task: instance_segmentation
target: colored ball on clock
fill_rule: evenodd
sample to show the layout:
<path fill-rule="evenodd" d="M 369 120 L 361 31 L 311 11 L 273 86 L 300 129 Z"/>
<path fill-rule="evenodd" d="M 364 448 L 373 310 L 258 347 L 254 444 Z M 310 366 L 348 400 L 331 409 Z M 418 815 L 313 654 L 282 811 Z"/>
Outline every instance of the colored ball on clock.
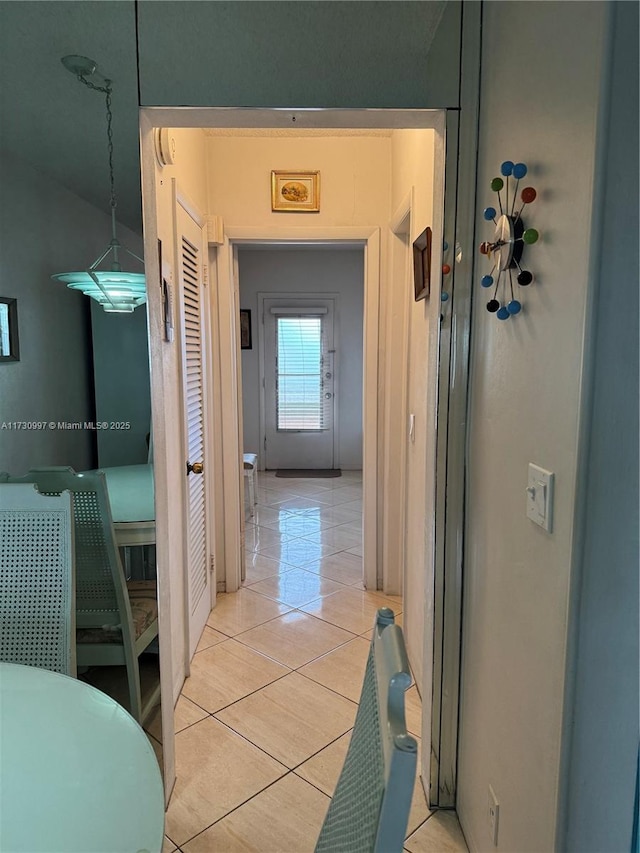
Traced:
<path fill-rule="evenodd" d="M 525 230 L 522 236 L 524 242 L 529 245 L 536 243 L 539 237 L 539 233 L 535 228 L 530 228 Z"/>
<path fill-rule="evenodd" d="M 490 243 L 485 241 L 486 242 L 481 243 L 479 247 L 480 254 L 487 255 L 490 253 L 491 245 Z"/>
<path fill-rule="evenodd" d="M 498 192 L 503 188 L 504 184 L 503 180 L 499 177 L 495 177 L 491 182 L 491 190 Z"/>
<path fill-rule="evenodd" d="M 505 320 L 509 318 L 510 314 L 507 308 L 508 307 L 503 306 L 497 311 L 496 316 L 501 320 Z"/>
<path fill-rule="evenodd" d="M 537 195 L 536 190 L 532 187 L 527 187 L 522 190 L 521 195 L 522 201 L 526 204 L 532 203 L 536 199 Z"/>
<path fill-rule="evenodd" d="M 516 179 L 520 180 L 526 175 L 528 170 L 526 165 L 523 163 L 516 163 L 513 168 L 513 175 Z"/>
<path fill-rule="evenodd" d="M 519 285 L 523 286 L 527 286 L 533 281 L 533 277 L 532 273 L 526 270 L 522 270 L 517 277 L 517 281 Z"/>
<path fill-rule="evenodd" d="M 517 314 L 521 311 L 522 305 L 518 300 L 513 300 L 508 303 L 507 308 L 508 314 L 513 315 Z"/>
<path fill-rule="evenodd" d="M 449 297 L 449 295 L 447 292 L 443 291 L 441 291 L 441 301 L 444 302 L 448 301 Z"/>
<path fill-rule="evenodd" d="M 502 175 L 506 177 L 512 175 L 514 167 L 514 163 L 509 160 L 502 162 L 500 169 Z"/>
<path fill-rule="evenodd" d="M 500 309 L 500 304 L 498 300 L 492 299 L 487 303 L 486 308 L 490 313 L 495 313 Z"/>
<path fill-rule="evenodd" d="M 449 264 L 443 264 L 442 269 L 443 274 L 446 275 L 450 273 L 451 272 L 451 268 Z"/>
<path fill-rule="evenodd" d="M 491 287 L 493 285 L 494 281 L 493 277 L 490 275 L 484 275 L 481 279 L 481 286 L 485 288 Z"/>
<path fill-rule="evenodd" d="M 449 245 L 447 241 L 444 241 L 443 244 L 443 251 L 447 251 L 449 247 Z"/>
<path fill-rule="evenodd" d="M 492 207 L 488 207 L 484 209 L 483 214 L 485 220 L 489 221 L 493 220 L 496 216 L 496 209 Z"/>

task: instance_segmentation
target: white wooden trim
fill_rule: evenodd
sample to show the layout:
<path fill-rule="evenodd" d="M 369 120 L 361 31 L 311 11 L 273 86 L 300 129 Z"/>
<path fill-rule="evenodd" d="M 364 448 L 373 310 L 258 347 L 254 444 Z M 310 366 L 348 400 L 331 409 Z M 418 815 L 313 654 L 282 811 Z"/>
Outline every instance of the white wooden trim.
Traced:
<path fill-rule="evenodd" d="M 207 216 L 201 212 L 199 208 L 177 184 L 176 179 L 172 177 L 172 188 L 174 195 L 174 204 L 179 203 L 188 214 L 198 225 L 201 229 L 207 227 Z"/>
<path fill-rule="evenodd" d="M 227 237 L 217 253 L 219 324 L 218 328 L 220 363 L 220 399 L 225 401 L 222 410 L 222 438 L 223 454 L 222 470 L 223 508 L 225 533 L 224 554 L 225 570 L 223 579 L 220 575 L 218 580 L 224 580 L 226 592 L 234 592 L 239 588 L 241 581 L 241 552 L 242 548 L 241 517 L 243 506 L 241 491 L 244 487 L 242 480 L 242 448 L 239 432 L 240 427 L 238 386 L 239 372 L 238 342 L 239 322 L 234 284 L 233 247 Z"/>
<path fill-rule="evenodd" d="M 216 592 L 225 589 L 224 567 L 225 563 L 225 545 L 226 537 L 224 512 L 223 464 L 224 454 L 222 442 L 215 437 L 222 435 L 222 413 L 224 408 L 221 392 L 220 346 L 218 330 L 220 326 L 220 314 L 217 296 L 218 290 L 218 246 L 210 244 L 208 253 L 210 298 L 209 302 L 211 338 L 210 355 L 212 366 L 212 393 L 207 417 L 211 426 L 210 445 L 210 455 L 214 461 L 212 481 L 214 537 L 215 583 L 212 592 L 212 607 L 215 602 Z"/>
<path fill-rule="evenodd" d="M 174 704 L 181 690 L 185 675 L 182 660 L 173 660 L 172 637 L 171 598 L 169 575 L 170 541 L 176 534 L 175 526 L 171 524 L 169 501 L 169 484 L 166 423 L 172 416 L 165 405 L 165 388 L 169 380 L 165 373 L 164 358 L 163 308 L 160 287 L 147 285 L 147 312 L 149 332 L 152 419 L 153 423 L 156 539 L 159 620 L 159 649 L 163 743 L 163 772 L 165 804 L 169 802 L 175 780 Z M 145 268 L 147 282 L 159 282 L 161 278 L 158 254 L 158 234 L 155 183 L 155 156 L 152 124 L 141 115 L 141 173 L 145 222 L 144 234 Z"/>
<path fill-rule="evenodd" d="M 306 226 L 243 226 L 225 225 L 225 236 L 235 243 L 249 243 L 255 245 L 280 243 L 284 245 L 300 242 L 312 246 L 324 243 L 334 243 L 338 242 L 362 244 L 369 240 L 373 233 L 379 230 L 378 226 L 326 226 L 322 227 Z"/>
<path fill-rule="evenodd" d="M 183 331 L 183 313 L 181 295 L 180 247 L 178 240 L 178 223 L 177 219 L 178 205 L 182 205 L 178 192 L 177 182 L 175 178 L 171 178 L 173 251 L 175 263 L 173 292 L 176 316 L 175 331 L 179 367 L 178 380 L 180 387 L 180 398 L 184 406 L 186 398 L 184 381 L 185 373 L 185 365 Z M 184 535 L 182 541 L 182 548 L 184 612 L 182 627 L 184 638 L 184 669 L 185 677 L 190 676 L 189 633 L 189 552 L 188 537 Z M 181 489 L 182 530 L 188 532 L 188 503 L 185 479 L 181 479 Z M 187 447 L 186 420 L 184 414 L 180 411 L 180 449 L 184 465 L 187 458 Z M 190 215 L 188 208 L 184 207 L 185 212 Z"/>
<path fill-rule="evenodd" d="M 236 336 L 235 352 L 236 374 L 237 424 L 238 450 L 238 462 L 240 474 L 239 485 L 239 512 L 240 534 L 239 554 L 240 564 L 240 582 L 244 582 L 246 575 L 245 533 L 244 498 L 244 477 L 243 454 L 244 447 L 243 434 L 244 430 L 242 398 L 242 363 L 240 341 L 239 312 L 240 308 L 239 279 L 238 255 L 237 247 L 233 245 L 232 258 L 232 282 L 234 311 L 233 318 Z"/>
<path fill-rule="evenodd" d="M 389 223 L 389 227 L 392 232 L 397 235 L 406 234 L 410 234 L 410 216 L 413 204 L 415 189 L 413 186 L 405 196 L 391 217 Z"/>
<path fill-rule="evenodd" d="M 327 109 L 305 108 L 300 109 L 282 108 L 177 107 L 143 107 L 141 112 L 152 127 L 185 127 L 280 128 L 291 129 L 293 115 L 296 120 L 296 128 L 356 128 L 388 129 L 434 128 L 442 109 Z"/>
<path fill-rule="evenodd" d="M 363 508 L 363 553 L 364 585 L 366 589 L 375 590 L 382 585 L 378 567 L 378 377 L 379 317 L 380 267 L 380 229 L 376 227 L 368 236 L 365 248 L 364 336 L 363 347 Z"/>
<path fill-rule="evenodd" d="M 212 418 L 214 394 L 214 363 L 213 344 L 214 340 L 212 318 L 213 286 L 210 253 L 207 237 L 208 226 L 204 225 L 203 232 L 202 263 L 204 292 L 203 296 L 202 329 L 203 350 L 202 357 L 203 383 L 203 434 L 205 465 L 205 497 L 207 512 L 206 522 L 208 547 L 207 556 L 207 569 L 209 574 L 210 596 L 210 607 L 214 608 L 216 601 L 216 576 L 212 570 L 212 560 L 217 566 L 216 553 L 216 513 L 218 509 L 216 504 L 215 491 L 216 474 L 218 469 L 215 454 L 215 431 Z"/>
<path fill-rule="evenodd" d="M 265 451 L 266 431 L 266 410 L 265 387 L 266 366 L 265 357 L 265 334 L 264 311 L 264 299 L 267 298 L 267 294 L 263 292 L 257 292 L 258 306 L 258 334 L 257 338 L 258 352 L 259 382 L 259 446 L 257 450 L 258 460 L 258 470 L 262 471 L 266 470 L 266 455 Z"/>
<path fill-rule="evenodd" d="M 382 527 L 382 561 L 384 584 L 383 589 L 390 594 L 402 594 L 405 587 L 404 579 L 406 568 L 404 564 L 406 484 L 406 447 L 409 339 L 408 332 L 412 288 L 411 237 L 415 190 L 413 186 L 392 216 L 390 222 L 389 247 L 389 274 L 394 286 L 389 287 L 389 307 L 387 317 L 386 342 L 387 356 L 385 371 L 386 402 L 384 415 L 385 431 L 383 486 L 384 495 Z M 406 235 L 406 246 L 400 239 Z"/>

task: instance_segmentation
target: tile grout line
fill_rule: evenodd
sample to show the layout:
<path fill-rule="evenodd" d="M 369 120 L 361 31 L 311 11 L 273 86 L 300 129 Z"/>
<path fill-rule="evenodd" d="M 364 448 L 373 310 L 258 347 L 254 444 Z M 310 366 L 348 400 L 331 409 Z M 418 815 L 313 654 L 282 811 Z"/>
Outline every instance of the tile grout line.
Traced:
<path fill-rule="evenodd" d="M 241 587 L 268 601 L 275 602 L 287 608 L 284 612 L 235 633 L 229 633 L 207 622 L 207 627 L 221 635 L 223 639 L 198 650 L 197 654 L 225 643 L 229 639 L 236 640 L 239 644 L 264 658 L 267 661 L 271 661 L 286 669 L 287 671 L 258 688 L 213 712 L 209 711 L 187 695 L 181 690 L 180 695 L 191 703 L 205 715 L 202 719 L 185 726 L 176 735 L 211 717 L 244 742 L 253 747 L 276 763 L 284 772 L 273 781 L 239 803 L 223 815 L 182 843 L 186 845 L 274 785 L 292 774 L 298 779 L 305 782 L 328 799 L 331 799 L 322 789 L 296 772 L 306 763 L 350 732 L 353 726 L 345 730 L 291 768 L 258 744 L 254 743 L 249 737 L 233 728 L 230 724 L 223 721 L 217 715 L 246 699 L 257 694 L 295 672 L 317 687 L 326 689 L 332 694 L 349 702 L 357 708 L 358 703 L 349 697 L 301 672 L 301 669 L 343 648 L 357 639 L 365 639 L 362 634 L 334 623 L 325 618 L 309 613 L 301 608 L 310 606 L 314 602 L 320 602 L 329 596 L 341 593 L 348 589 L 356 589 L 360 580 L 350 584 L 335 578 L 327 578 L 319 572 L 312 572 L 306 567 L 311 561 L 306 561 L 305 565 L 294 564 L 256 550 L 247 551 L 248 560 L 253 555 L 261 556 L 266 560 L 273 560 L 278 566 L 279 570 L 265 578 L 260 578 Z M 317 621 L 319 627 L 323 624 L 345 632 L 348 636 L 336 645 L 294 666 L 288 664 L 259 649 L 250 646 L 243 636 L 256 628 L 262 627 L 285 616 L 290 613 L 298 613 Z M 319 585 L 324 580 L 328 580 L 341 586 L 325 596 L 318 595 L 308 601 L 294 605 L 251 588 L 264 580 L 277 577 L 293 570 L 303 571 L 318 578 Z M 308 536 L 318 536 L 321 542 L 315 542 L 306 538 L 306 535 L 297 535 L 255 523 L 255 515 L 253 521 L 254 529 L 261 528 L 274 534 L 274 538 L 287 537 L 284 544 L 303 541 L 307 544 L 322 547 L 322 532 L 332 530 L 343 525 L 356 523 L 357 518 L 362 518 L 361 513 L 355 517 L 337 521 L 333 520 L 329 522 L 320 520 L 321 527 L 319 534 L 309 533 Z M 301 520 L 310 518 L 308 513 L 316 511 L 308 507 L 298 510 L 285 507 L 277 509 L 279 505 L 295 498 L 288 497 L 274 504 L 258 504 L 257 511 L 259 506 L 283 515 L 285 520 L 297 518 Z M 320 511 L 329 510 L 339 514 L 341 505 L 353 502 L 360 499 L 357 495 L 338 503 L 323 504 L 321 496 L 317 496 L 317 502 L 321 504 Z M 317 557 L 317 561 L 341 555 L 351 558 L 363 559 L 345 547 Z M 347 479 L 339 488 L 349 488 L 362 493 L 362 482 Z M 258 481 L 258 488 L 268 489 L 272 484 L 268 477 L 262 482 Z M 308 500 L 313 501 L 314 497 L 307 495 L 294 495 L 303 501 Z M 335 487 L 325 489 L 328 498 L 336 493 Z M 181 846 L 176 844 L 171 838 L 167 836 L 177 849 L 181 853 Z M 348 508 L 347 517 L 357 511 L 353 508 Z M 277 546 L 277 542 L 272 546 L 265 546 L 266 551 Z M 358 592 L 369 592 L 359 588 Z M 276 648 L 280 639 L 276 638 Z M 354 536 L 358 532 L 353 530 Z M 379 594 L 385 596 L 381 590 Z M 298 490 L 292 489 L 292 493 Z"/>
<path fill-rule="evenodd" d="M 235 806 L 222 816 L 200 831 L 183 843 L 184 844 L 190 843 L 196 838 L 209 830 L 214 826 L 222 821 L 260 795 L 281 781 L 288 776 L 293 775 L 315 788 L 315 786 L 300 777 L 291 769 L 287 769 L 287 772 L 273 781 L 257 792 L 252 795 L 242 802 Z M 320 791 L 328 800 L 332 799 L 323 792 Z"/>

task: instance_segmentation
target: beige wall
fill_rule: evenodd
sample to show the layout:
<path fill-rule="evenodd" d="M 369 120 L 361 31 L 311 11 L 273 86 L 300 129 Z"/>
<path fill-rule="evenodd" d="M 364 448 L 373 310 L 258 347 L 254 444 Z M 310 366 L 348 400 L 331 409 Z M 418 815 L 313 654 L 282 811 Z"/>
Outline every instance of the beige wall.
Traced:
<path fill-rule="evenodd" d="M 464 607 L 462 692 L 458 810 L 471 850 L 493 850 L 487 818 L 488 786 L 492 786 L 500 803 L 498 851 L 538 852 L 557 849 L 556 824 L 561 766 L 561 747 L 573 536 L 575 523 L 577 462 L 585 320 L 590 284 L 594 177 L 600 77 L 603 69 L 604 4 L 598 3 L 551 3 L 488 2 L 484 10 L 477 205 L 478 241 L 491 237 L 491 228 L 482 219 L 482 209 L 496 199 L 489 187 L 503 160 L 524 161 L 530 168 L 525 182 L 537 188 L 538 198 L 526 212 L 526 224 L 540 229 L 541 241 L 526 251 L 524 265 L 535 271 L 537 281 L 522 293 L 523 314 L 502 323 L 484 309 L 488 297 L 477 285 L 486 265 L 478 264 L 473 327 L 468 452 L 467 525 Z M 525 491 L 529 461 L 555 472 L 554 532 L 547 533 L 525 516 Z"/>
<path fill-rule="evenodd" d="M 390 137 L 290 137 L 207 137 L 209 173 L 208 185 L 210 213 L 223 215 L 225 226 L 275 226 L 295 230 L 297 226 L 385 225 L 388 218 L 390 199 Z M 271 171 L 280 169 L 297 170 L 321 170 L 321 208 L 319 213 L 274 213 L 271 209 L 270 181 Z"/>

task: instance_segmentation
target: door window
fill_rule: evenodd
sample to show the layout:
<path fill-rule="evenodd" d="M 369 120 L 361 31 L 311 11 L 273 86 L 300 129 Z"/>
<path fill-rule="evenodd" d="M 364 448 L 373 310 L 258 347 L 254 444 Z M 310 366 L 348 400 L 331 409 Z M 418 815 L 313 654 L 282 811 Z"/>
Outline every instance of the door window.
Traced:
<path fill-rule="evenodd" d="M 278 431 L 318 431 L 326 428 L 324 387 L 323 378 L 323 339 L 322 316 L 277 316 L 276 321 L 276 422 Z"/>

